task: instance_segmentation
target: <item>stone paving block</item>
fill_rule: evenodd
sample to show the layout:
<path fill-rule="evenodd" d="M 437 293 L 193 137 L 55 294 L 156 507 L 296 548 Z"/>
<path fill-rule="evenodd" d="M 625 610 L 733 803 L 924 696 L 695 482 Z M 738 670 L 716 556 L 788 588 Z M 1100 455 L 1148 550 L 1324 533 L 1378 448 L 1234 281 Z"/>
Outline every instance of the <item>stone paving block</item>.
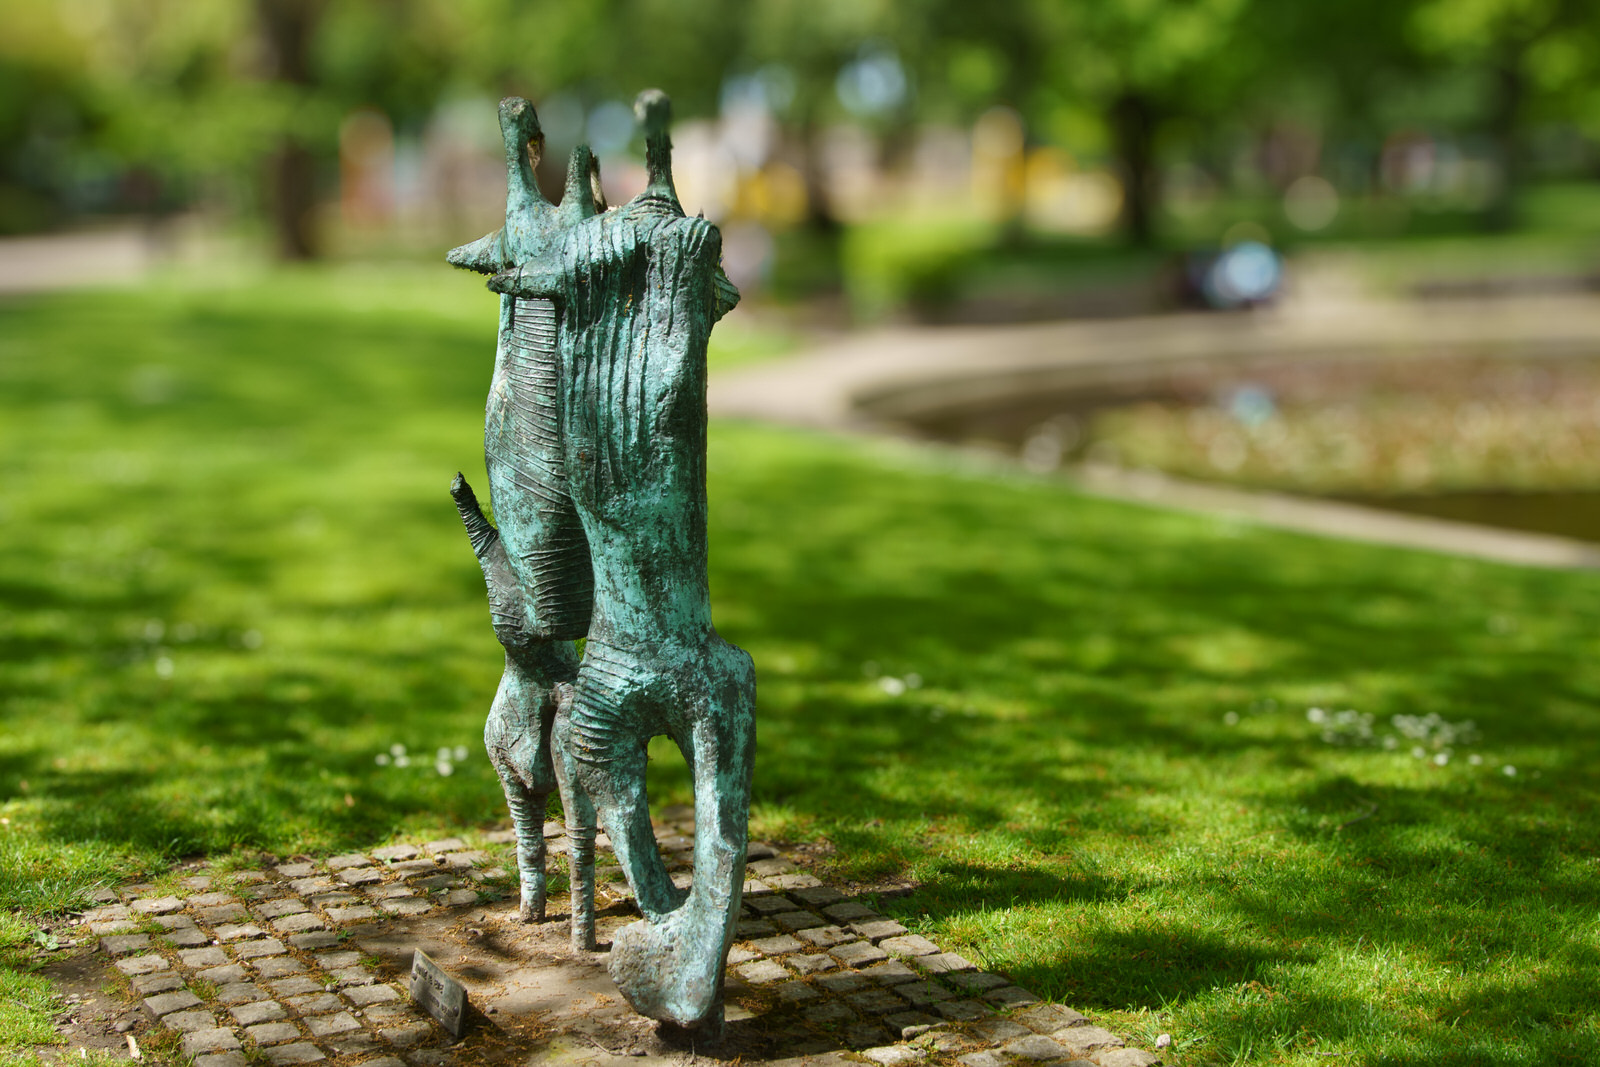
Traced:
<path fill-rule="evenodd" d="M 417 1021 L 416 1014 L 407 1002 L 382 1003 L 365 1009 L 361 1014 L 371 1022 L 381 1027 L 391 1026 Z"/>
<path fill-rule="evenodd" d="M 290 1067 L 294 1065 L 318 1062 L 326 1059 L 325 1054 L 314 1045 L 308 1042 L 298 1042 L 293 1044 L 281 1045 L 263 1050 L 263 1055 L 275 1067 Z"/>
<path fill-rule="evenodd" d="M 128 901 L 153 894 L 155 890 L 155 885 L 147 883 L 140 883 L 125 886 L 121 888 L 120 893 L 123 899 Z"/>
<path fill-rule="evenodd" d="M 1029 1028 L 1010 1019 L 991 1018 L 974 1022 L 968 1029 L 972 1033 L 984 1040 L 998 1044 L 1026 1036 L 1032 1032 Z"/>
<path fill-rule="evenodd" d="M 314 953 L 313 958 L 317 965 L 327 970 L 332 970 L 349 967 L 360 963 L 361 956 L 359 952 L 346 949 Z"/>
<path fill-rule="evenodd" d="M 789 978 L 791 974 L 782 965 L 770 960 L 758 960 L 741 966 L 737 971 L 745 980 L 753 984 L 765 984 Z"/>
<path fill-rule="evenodd" d="M 904 1045 L 888 1045 L 863 1050 L 860 1055 L 884 1067 L 900 1067 L 920 1061 L 927 1056 L 926 1050 Z"/>
<path fill-rule="evenodd" d="M 133 977 L 130 982 L 133 991 L 140 996 L 146 996 L 173 991 L 184 987 L 181 978 L 169 971 Z"/>
<path fill-rule="evenodd" d="M 222 966 L 206 969 L 197 973 L 196 978 L 218 985 L 230 984 L 236 982 L 244 981 L 249 978 L 249 974 L 242 965 L 231 963 Z"/>
<path fill-rule="evenodd" d="M 91 934 L 98 936 L 125 934 L 136 932 L 139 928 L 135 922 L 129 919 L 116 919 L 112 920 L 93 922 L 89 924 Z"/>
<path fill-rule="evenodd" d="M 211 939 L 203 932 L 195 927 L 174 929 L 161 936 L 162 940 L 177 948 L 191 948 L 209 944 Z"/>
<path fill-rule="evenodd" d="M 378 907 L 383 911 L 392 915 L 407 916 L 421 914 L 431 910 L 432 905 L 427 901 L 421 898 L 413 896 L 393 898 L 379 902 Z"/>
<path fill-rule="evenodd" d="M 184 1052 L 192 1057 L 205 1053 L 239 1049 L 240 1042 L 230 1029 L 210 1029 L 186 1033 L 183 1038 L 182 1045 Z"/>
<path fill-rule="evenodd" d="M 916 1007 L 924 1007 L 945 1000 L 952 999 L 953 994 L 941 985 L 931 981 L 916 981 L 918 982 L 904 983 L 892 987 L 896 993 Z"/>
<path fill-rule="evenodd" d="M 950 973 L 944 980 L 964 991 L 975 993 L 980 993 L 1011 984 L 1009 980 L 1002 976 L 979 971 Z"/>
<path fill-rule="evenodd" d="M 811 1023 L 826 1026 L 856 1021 L 857 1017 L 848 1005 L 840 1001 L 827 1001 L 802 1011 L 802 1018 Z"/>
<path fill-rule="evenodd" d="M 288 879 L 298 879 L 313 875 L 316 870 L 316 864 L 308 862 L 300 862 L 298 863 L 289 863 L 278 865 L 275 869 L 277 873 Z"/>
<path fill-rule="evenodd" d="M 366 867 L 343 870 L 338 873 L 338 879 L 348 885 L 357 886 L 383 882 L 385 875 L 382 869 L 374 867 Z"/>
<path fill-rule="evenodd" d="M 862 970 L 863 975 L 883 985 L 892 985 L 917 980 L 919 975 L 900 960 L 889 959 Z"/>
<path fill-rule="evenodd" d="M 302 1016 L 307 1016 L 340 1011 L 344 1004 L 333 994 L 325 992 L 307 994 L 287 997 L 284 1003 Z"/>
<path fill-rule="evenodd" d="M 392 986 L 376 984 L 350 987 L 341 990 L 341 994 L 354 1005 L 358 1007 L 367 1007 L 382 1003 L 399 1001 L 399 994 Z"/>
<path fill-rule="evenodd" d="M 195 913 L 195 917 L 201 922 L 207 925 L 214 926 L 227 923 L 245 923 L 250 921 L 250 915 L 243 905 L 235 902 L 211 907 L 200 908 Z"/>
<path fill-rule="evenodd" d="M 281 1021 L 274 1021 L 248 1026 L 244 1033 L 259 1046 L 268 1046 L 298 1040 L 302 1037 L 301 1031 L 291 1022 Z"/>
<path fill-rule="evenodd" d="M 247 1027 L 259 1024 L 283 1020 L 286 1016 L 284 1008 L 276 1002 L 268 1000 L 243 1004 L 231 1007 L 229 1011 L 237 1023 Z"/>
<path fill-rule="evenodd" d="M 920 935 L 909 934 L 887 938 L 877 943 L 885 950 L 901 956 L 915 957 L 940 953 L 939 947 L 931 941 Z"/>
<path fill-rule="evenodd" d="M 903 1038 L 912 1037 L 932 1026 L 939 1024 L 940 1019 L 920 1011 L 905 1011 L 886 1016 L 884 1022 L 901 1034 Z"/>
<path fill-rule="evenodd" d="M 376 977 L 369 971 L 359 965 L 355 967 L 343 968 L 328 972 L 328 976 L 332 979 L 341 987 L 367 985 L 376 981 Z"/>
<path fill-rule="evenodd" d="M 180 962 L 185 966 L 191 968 L 201 968 L 222 965 L 229 962 L 229 956 L 220 947 L 207 947 L 198 949 L 180 951 L 178 955 Z"/>
<path fill-rule="evenodd" d="M 149 974 L 170 969 L 170 963 L 163 957 L 156 955 L 144 955 L 117 961 L 115 965 L 119 971 L 130 977 L 137 975 Z"/>
<path fill-rule="evenodd" d="M 1003 1046 L 1003 1051 L 1010 1056 L 1031 1061 L 1054 1061 L 1068 1058 L 1070 1051 L 1050 1038 L 1036 1033 L 1009 1042 Z"/>
<path fill-rule="evenodd" d="M 821 908 L 839 903 L 844 900 L 844 896 L 838 889 L 825 885 L 799 888 L 788 893 L 792 898 L 811 908 Z"/>
<path fill-rule="evenodd" d="M 358 853 L 350 853 L 331 857 L 326 861 L 327 867 L 331 870 L 337 871 L 349 868 L 370 866 L 373 862 L 366 855 Z"/>
<path fill-rule="evenodd" d="M 776 927 L 771 923 L 763 920 L 741 920 L 737 923 L 736 932 L 737 940 L 751 941 L 776 935 L 777 931 Z"/>
<path fill-rule="evenodd" d="M 269 986 L 275 995 L 282 997 L 310 994 L 325 991 L 321 983 L 303 975 L 299 975 L 268 982 Z"/>
<path fill-rule="evenodd" d="M 311 895 L 307 899 L 310 903 L 323 907 L 345 906 L 364 903 L 364 898 L 340 889 Z"/>
<path fill-rule="evenodd" d="M 431 855 L 437 855 L 443 853 L 463 851 L 467 848 L 466 843 L 456 836 L 425 843 L 422 848 Z"/>
<path fill-rule="evenodd" d="M 188 1010 L 173 1013 L 161 1019 L 163 1026 L 183 1032 L 200 1032 L 217 1028 L 217 1022 L 212 1012 L 205 1010 Z"/>
<path fill-rule="evenodd" d="M 866 941 L 857 941 L 838 946 L 829 951 L 842 965 L 858 968 L 889 958 L 886 952 Z"/>
<path fill-rule="evenodd" d="M 130 915 L 127 906 L 120 904 L 109 904 L 84 911 L 80 921 L 89 923 L 128 919 Z"/>
<path fill-rule="evenodd" d="M 870 984 L 867 979 L 854 972 L 843 972 L 831 974 L 824 974 L 817 977 L 813 980 L 813 984 L 828 993 L 839 994 L 851 993 L 868 988 Z"/>
<path fill-rule="evenodd" d="M 363 1029 L 358 1029 L 323 1039 L 323 1046 L 333 1055 L 347 1058 L 375 1051 L 384 1047 L 382 1041 L 375 1035 Z M 363 1062 L 362 1067 L 368 1066 Z"/>
<path fill-rule="evenodd" d="M 804 873 L 773 875 L 764 879 L 773 888 L 783 890 L 791 890 L 821 886 L 821 880 L 812 875 Z"/>
<path fill-rule="evenodd" d="M 327 907 L 328 918 L 335 924 L 342 925 L 365 920 L 376 919 L 380 914 L 376 908 L 366 905 L 361 905 L 352 907 Z M 473 902 L 476 902 L 476 894 L 473 894 Z"/>
<path fill-rule="evenodd" d="M 419 855 L 419 850 L 412 845 L 401 844 L 378 849 L 372 851 L 371 856 L 378 861 L 386 863 L 413 859 Z M 512 835 L 510 840 L 515 841 L 514 831 L 508 831 Z"/>
<path fill-rule="evenodd" d="M 449 874 L 435 874 L 411 880 L 414 890 L 431 892 L 436 890 L 454 888 L 458 887 L 462 884 L 456 876 Z M 597 877 L 597 881 L 605 880 Z"/>
<path fill-rule="evenodd" d="M 1071 1055 L 1083 1058 L 1100 1049 L 1114 1049 L 1122 1046 L 1126 1043 L 1118 1036 L 1100 1027 L 1089 1025 L 1063 1028 L 1049 1038 L 1065 1048 Z"/>
<path fill-rule="evenodd" d="M 744 905 L 754 914 L 763 916 L 800 910 L 785 896 L 776 894 L 746 899 Z"/>
<path fill-rule="evenodd" d="M 846 1026 L 844 1042 L 851 1048 L 868 1047 L 879 1047 L 895 1040 L 895 1036 L 890 1034 L 884 1027 L 876 1023 L 868 1022 Z"/>
<path fill-rule="evenodd" d="M 201 1055 L 194 1060 L 195 1067 L 248 1067 L 248 1061 L 240 1051 L 225 1051 Z"/>
<path fill-rule="evenodd" d="M 748 843 L 746 851 L 747 861 L 759 860 L 772 858 L 777 855 L 776 849 L 769 843 L 757 841 L 752 841 Z"/>
<path fill-rule="evenodd" d="M 258 916 L 267 919 L 274 919 L 293 914 L 306 912 L 308 908 L 306 904 L 299 900 L 291 897 L 285 897 L 261 903 L 256 906 L 255 911 Z"/>
<path fill-rule="evenodd" d="M 796 972 L 803 975 L 811 975 L 837 969 L 838 965 L 834 959 L 824 954 L 798 954 L 785 957 L 785 963 Z"/>
<path fill-rule="evenodd" d="M 454 907 L 478 903 L 479 895 L 475 890 L 463 888 L 450 891 L 444 895 L 443 901 L 446 905 Z"/>
<path fill-rule="evenodd" d="M 195 927 L 195 922 L 190 916 L 180 913 L 153 916 L 151 920 L 167 931 L 176 931 L 182 929 L 191 929 Z"/>
<path fill-rule="evenodd" d="M 287 952 L 286 946 L 280 940 L 269 938 L 243 942 L 233 947 L 232 951 L 236 958 L 244 960 L 251 960 L 264 957 L 280 956 Z"/>
<path fill-rule="evenodd" d="M 152 945 L 149 936 L 142 934 L 118 935 L 101 938 L 100 951 L 109 955 L 123 955 L 148 949 Z"/>
<path fill-rule="evenodd" d="M 438 865 L 433 859 L 416 859 L 397 862 L 388 866 L 390 871 L 403 877 L 413 877 L 419 874 L 434 872 L 438 870 Z"/>
<path fill-rule="evenodd" d="M 805 947 L 802 943 L 792 936 L 785 934 L 753 940 L 750 943 L 755 950 L 764 955 L 778 955 L 800 951 Z"/>
<path fill-rule="evenodd" d="M 1003 1007 L 1015 1007 L 1040 1003 L 1040 999 L 1021 987 L 1010 985 L 1006 985 L 991 990 L 983 994 L 983 999 L 989 1003 Z"/>
<path fill-rule="evenodd" d="M 217 995 L 218 1001 L 225 1005 L 233 1005 L 268 999 L 268 994 L 251 982 L 237 982 L 219 988 Z"/>
<path fill-rule="evenodd" d="M 325 921 L 317 916 L 308 912 L 296 913 L 273 921 L 272 925 L 275 931 L 281 934 L 293 934 L 325 929 L 327 925 Z"/>
<path fill-rule="evenodd" d="M 846 932 L 838 926 L 820 926 L 799 931 L 797 935 L 799 939 L 815 947 L 828 948 L 855 940 L 855 935 Z"/>
<path fill-rule="evenodd" d="M 266 881 L 268 876 L 260 871 L 254 870 L 236 871 L 230 876 L 233 882 L 243 885 L 249 885 Z"/>
<path fill-rule="evenodd" d="M 195 908 L 205 908 L 221 906 L 238 902 L 233 894 L 225 892 L 208 892 L 191 896 L 188 900 L 188 906 Z"/>
<path fill-rule="evenodd" d="M 314 1037 L 325 1037 L 346 1032 L 360 1028 L 360 1024 L 350 1013 L 341 1011 L 335 1014 L 317 1016 L 305 1019 L 306 1025 Z"/>
<path fill-rule="evenodd" d="M 326 891 L 335 888 L 335 883 L 331 878 L 324 876 L 315 876 L 295 880 L 289 883 L 291 889 L 295 894 L 303 896 L 318 892 Z"/>
<path fill-rule="evenodd" d="M 362 891 L 369 900 L 380 901 L 395 898 L 410 897 L 415 895 L 410 886 L 398 883 L 365 887 Z"/>
<path fill-rule="evenodd" d="M 984 1050 L 967 1054 L 957 1057 L 957 1062 L 966 1067 L 1004 1067 L 1005 1059 L 994 1051 Z"/>
<path fill-rule="evenodd" d="M 202 1002 L 199 997 L 186 990 L 181 990 L 147 997 L 143 1001 L 143 1008 L 151 1018 L 158 1019 L 173 1012 L 199 1006 Z"/>
<path fill-rule="evenodd" d="M 488 863 L 491 858 L 486 852 L 473 850 L 469 851 L 452 853 L 444 857 L 447 865 L 452 868 L 461 869 L 478 866 Z"/>
<path fill-rule="evenodd" d="M 791 911 L 770 916 L 770 921 L 781 930 L 795 931 L 819 927 L 827 925 L 824 920 L 814 913 L 806 911 Z"/>
<path fill-rule="evenodd" d="M 775 891 L 763 880 L 747 878 L 743 884 L 743 894 L 746 904 L 753 897 L 759 894 L 768 894 Z"/>
<path fill-rule="evenodd" d="M 380 1032 L 380 1036 L 391 1044 L 400 1047 L 408 1047 L 422 1040 L 432 1032 L 430 1027 L 424 1023 L 384 1028 Z"/>
<path fill-rule="evenodd" d="M 797 1003 L 819 999 L 822 994 L 802 981 L 793 980 L 774 987 L 775 992 L 780 1000 L 789 1003 Z"/>
<path fill-rule="evenodd" d="M 218 941 L 230 942 L 247 940 L 261 937 L 265 933 L 260 927 L 252 923 L 243 924 L 226 924 L 216 927 L 215 931 Z"/>
<path fill-rule="evenodd" d="M 1097 1053 L 1096 1060 L 1099 1067 L 1154 1067 L 1161 1062 L 1158 1057 L 1146 1050 L 1137 1048 L 1122 1048 Z M 1080 1063 L 1086 1061 L 1074 1061 Z"/>
<path fill-rule="evenodd" d="M 144 898 L 131 901 L 130 910 L 135 913 L 149 916 L 162 915 L 178 911 L 183 908 L 183 901 L 175 896 L 164 896 L 152 898 Z"/>
<path fill-rule="evenodd" d="M 955 953 L 946 952 L 915 957 L 914 962 L 917 967 L 932 974 L 944 974 L 955 972 L 976 970 L 976 965 Z"/>
<path fill-rule="evenodd" d="M 312 950 L 331 947 L 339 944 L 338 936 L 328 931 L 315 931 L 306 933 L 296 934 L 288 938 L 288 942 L 292 948 L 304 950 Z"/>
<path fill-rule="evenodd" d="M 1084 1015 L 1070 1008 L 1055 1004 L 1042 1004 L 1014 1013 L 1011 1017 L 1015 1022 L 1025 1025 L 1035 1032 L 1050 1035 L 1062 1029 L 1086 1024 L 1088 1020 Z"/>
<path fill-rule="evenodd" d="M 727 965 L 731 967 L 756 959 L 760 958 L 761 954 L 755 950 L 736 945 L 730 948 L 727 959 Z"/>
<path fill-rule="evenodd" d="M 882 917 L 872 909 L 855 901 L 847 901 L 832 905 L 822 908 L 823 915 L 839 923 L 874 921 Z"/>
<path fill-rule="evenodd" d="M 213 880 L 209 875 L 196 875 L 181 879 L 179 883 L 186 888 L 193 891 L 202 891 L 207 890 L 211 887 Z"/>
<path fill-rule="evenodd" d="M 958 1000 L 938 1003 L 934 1009 L 940 1016 L 951 1021 L 970 1022 L 985 1018 L 993 1014 L 993 1009 L 979 1001 L 973 1000 Z"/>
<path fill-rule="evenodd" d="M 771 857 L 753 861 L 747 863 L 747 872 L 755 877 L 762 878 L 797 872 L 798 868 L 793 862 L 782 857 L 775 855 Z"/>
<path fill-rule="evenodd" d="M 252 964 L 258 974 L 265 978 L 280 978 L 302 973 L 305 969 L 305 965 L 299 960 L 289 956 L 275 956 L 259 959 Z"/>
<path fill-rule="evenodd" d="M 892 920 L 878 918 L 868 921 L 851 922 L 850 926 L 858 935 L 874 942 L 878 942 L 888 938 L 904 935 L 908 932 L 904 926 Z"/>
<path fill-rule="evenodd" d="M 869 989 L 848 995 L 844 998 L 853 1008 L 866 1014 L 875 1015 L 884 1015 L 902 1010 L 906 1002 L 887 989 Z"/>

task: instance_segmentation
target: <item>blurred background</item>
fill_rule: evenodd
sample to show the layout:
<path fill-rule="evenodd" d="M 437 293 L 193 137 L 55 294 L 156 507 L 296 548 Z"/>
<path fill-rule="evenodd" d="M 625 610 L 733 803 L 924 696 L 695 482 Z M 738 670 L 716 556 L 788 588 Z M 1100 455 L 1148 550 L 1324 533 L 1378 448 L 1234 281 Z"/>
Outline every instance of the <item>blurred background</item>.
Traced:
<path fill-rule="evenodd" d="M 539 178 L 554 199 L 568 150 L 582 140 L 595 147 L 613 204 L 644 184 L 629 104 L 639 88 L 661 85 L 674 96 L 677 181 L 684 204 L 723 226 L 726 261 L 764 354 L 866 324 L 1006 323 L 1319 308 L 1334 323 L 1359 320 L 1383 300 L 1438 315 L 1557 298 L 1570 311 L 1600 284 L 1600 11 L 1581 0 L 1030 0 L 983 6 L 948 0 L 636 0 L 595 3 L 471 0 L 10 0 L 0 12 L 0 236 L 0 286 L 14 290 L 138 274 L 160 264 L 201 268 L 266 260 L 436 263 L 444 249 L 497 227 L 505 188 L 494 101 L 510 93 L 535 101 L 549 140 Z M 1504 498 L 1463 504 L 1462 491 L 1548 493 L 1522 525 L 1600 538 L 1600 397 L 1592 364 L 1519 359 L 1548 353 L 1463 350 L 1424 373 L 1317 372 L 1290 381 L 1268 366 L 1145 385 L 1115 401 L 1031 397 L 1025 406 L 903 420 L 918 431 L 1011 451 L 1039 470 L 1082 460 L 1363 498 L 1441 497 L 1465 517 L 1506 512 Z"/>

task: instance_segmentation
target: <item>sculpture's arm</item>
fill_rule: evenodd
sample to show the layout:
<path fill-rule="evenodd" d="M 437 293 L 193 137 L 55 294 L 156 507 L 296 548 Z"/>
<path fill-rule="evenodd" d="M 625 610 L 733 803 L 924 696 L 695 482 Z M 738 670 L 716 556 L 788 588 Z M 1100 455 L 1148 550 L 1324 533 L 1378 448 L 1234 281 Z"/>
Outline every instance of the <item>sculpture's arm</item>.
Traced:
<path fill-rule="evenodd" d="M 490 602 L 493 627 L 499 641 L 508 651 L 526 649 L 538 640 L 531 627 L 524 604 L 525 600 L 519 588 L 498 532 L 484 515 L 475 494 L 459 471 L 451 486 L 451 492 L 485 578 Z"/>

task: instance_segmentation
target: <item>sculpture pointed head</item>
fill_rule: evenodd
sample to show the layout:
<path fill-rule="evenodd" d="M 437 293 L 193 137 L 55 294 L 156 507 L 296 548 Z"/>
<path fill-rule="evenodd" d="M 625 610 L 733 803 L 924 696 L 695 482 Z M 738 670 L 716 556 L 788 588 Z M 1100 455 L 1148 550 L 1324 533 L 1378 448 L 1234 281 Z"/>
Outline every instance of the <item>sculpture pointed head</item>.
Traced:
<path fill-rule="evenodd" d="M 600 178 L 599 163 L 588 145 L 580 144 L 574 148 L 569 160 L 564 191 L 558 210 L 559 217 L 565 225 L 606 211 L 607 206 Z"/>
<path fill-rule="evenodd" d="M 635 118 L 645 134 L 648 183 L 646 189 L 635 201 L 676 216 L 685 215 L 676 193 L 671 170 L 671 143 L 668 131 L 671 119 L 671 99 L 659 89 L 649 89 L 639 93 L 634 105 Z"/>

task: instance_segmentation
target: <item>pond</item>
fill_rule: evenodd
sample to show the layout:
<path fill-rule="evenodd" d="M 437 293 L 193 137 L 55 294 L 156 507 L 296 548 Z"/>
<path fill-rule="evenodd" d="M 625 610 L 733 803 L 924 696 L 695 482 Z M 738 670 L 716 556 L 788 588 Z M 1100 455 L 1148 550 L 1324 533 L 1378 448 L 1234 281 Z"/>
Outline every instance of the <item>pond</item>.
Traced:
<path fill-rule="evenodd" d="M 1318 496 L 1410 513 L 1600 542 L 1600 350 L 1589 356 L 1531 359 L 1435 353 L 1313 360 L 1256 361 L 1246 366 L 1173 368 L 1099 385 L 901 416 L 911 430 L 936 439 L 1003 449 L 1037 472 L 1088 462 L 1162 471 L 1176 476 L 1249 488 Z"/>

